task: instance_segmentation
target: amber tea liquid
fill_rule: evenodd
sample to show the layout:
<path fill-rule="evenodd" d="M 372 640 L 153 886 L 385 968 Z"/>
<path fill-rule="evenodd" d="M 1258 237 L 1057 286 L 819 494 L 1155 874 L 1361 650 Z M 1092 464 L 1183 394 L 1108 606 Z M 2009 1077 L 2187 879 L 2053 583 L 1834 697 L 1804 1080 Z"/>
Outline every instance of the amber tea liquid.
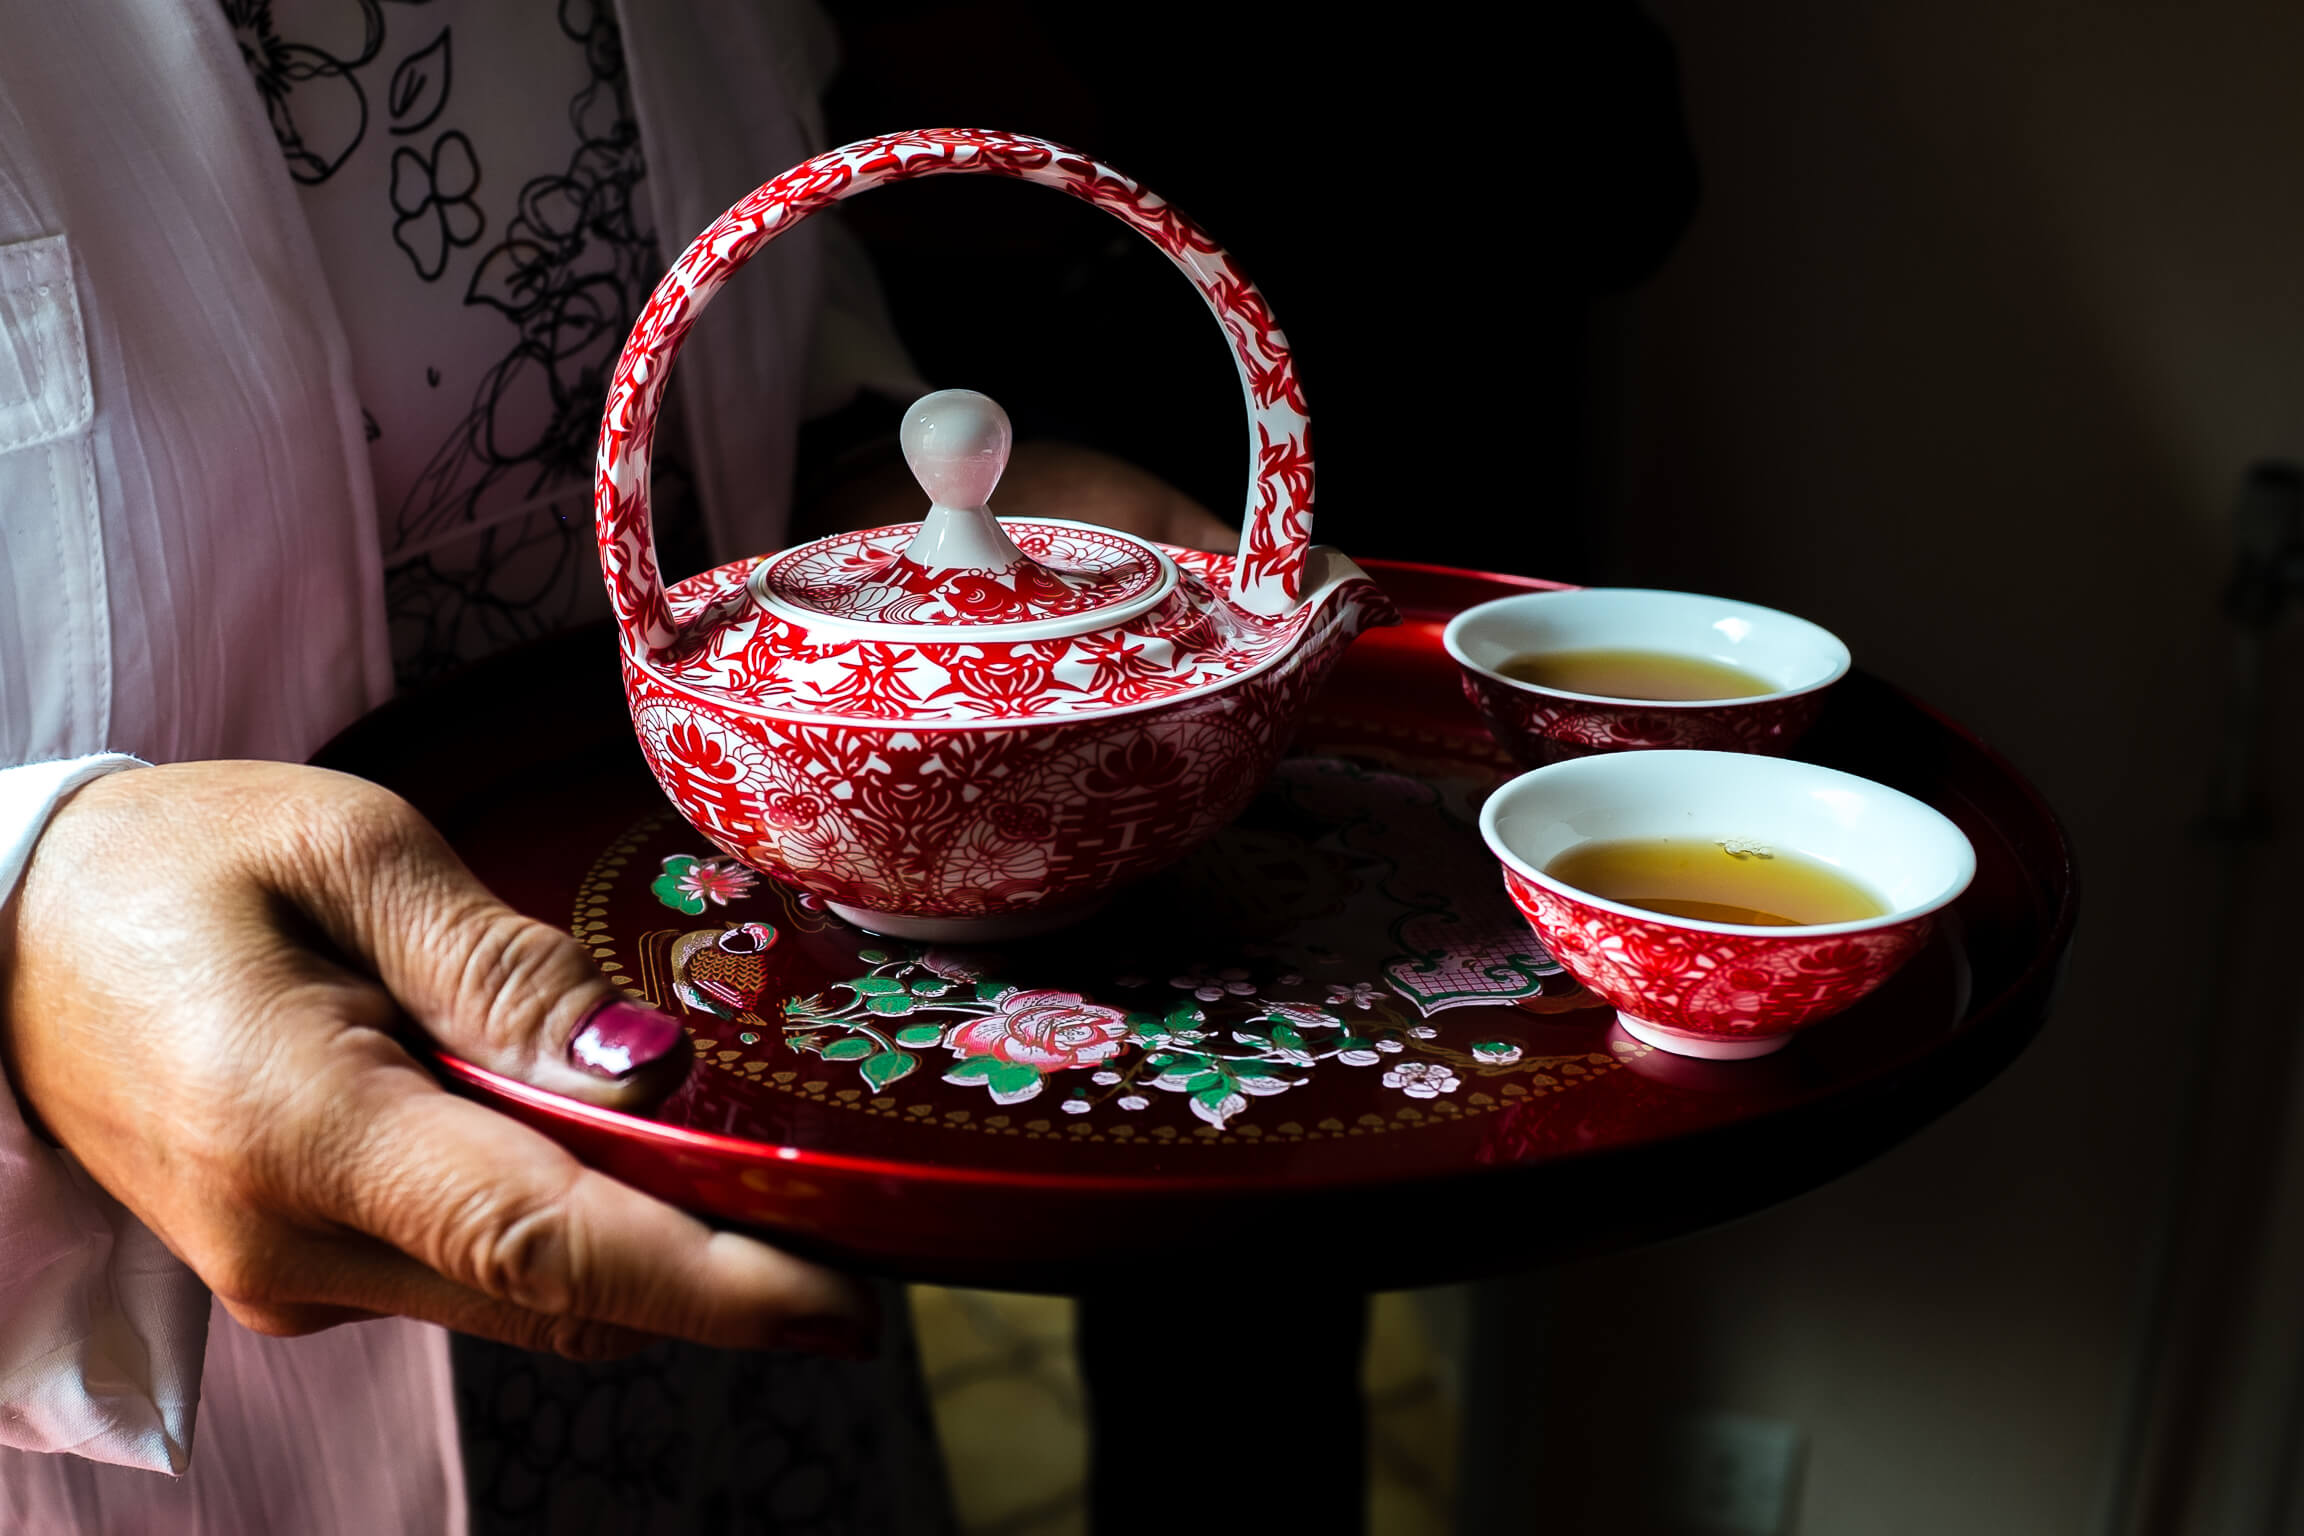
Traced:
<path fill-rule="evenodd" d="M 1682 702 L 1751 697 L 1779 691 L 1774 683 L 1744 669 L 1708 659 L 1630 648 L 1598 648 L 1520 654 L 1494 669 L 1507 678 L 1568 692 L 1622 699 Z"/>
<path fill-rule="evenodd" d="M 1659 913 L 1705 921 L 1754 926 L 1790 926 L 1855 921 L 1883 916 L 1892 908 L 1875 893 L 1828 864 L 1795 852 L 1730 840 L 1686 838 L 1603 839 L 1573 848 L 1545 865 L 1545 872 L 1563 883 L 1604 898 Z"/>

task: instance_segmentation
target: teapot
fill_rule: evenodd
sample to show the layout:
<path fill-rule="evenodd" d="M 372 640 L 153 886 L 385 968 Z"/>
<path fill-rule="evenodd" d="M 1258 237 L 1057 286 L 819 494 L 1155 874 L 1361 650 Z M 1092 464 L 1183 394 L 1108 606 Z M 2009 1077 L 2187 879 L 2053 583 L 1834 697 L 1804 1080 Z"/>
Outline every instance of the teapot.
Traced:
<path fill-rule="evenodd" d="M 820 154 L 762 185 L 701 233 L 657 285 L 621 353 L 608 395 L 595 464 L 595 522 L 633 724 L 646 761 L 672 804 L 716 847 L 870 931 L 922 941 L 990 941 L 1052 929 L 1088 913 L 1115 888 L 1177 860 L 1236 816 L 1279 759 L 1307 702 L 1356 633 L 1398 619 L 1377 585 L 1341 553 L 1309 543 L 1313 476 L 1306 406 L 1286 342 L 1261 295 L 1220 247 L 1163 199 L 1090 157 L 1034 137 L 979 130 L 933 130 L 878 136 Z M 1250 486 L 1236 554 L 1203 553 L 1064 519 L 1000 520 L 989 507 L 1011 442 L 1006 415 L 982 394 L 941 390 L 906 412 L 901 446 L 930 503 L 921 523 L 835 534 L 764 557 L 741 560 L 666 587 L 658 569 L 650 511 L 650 456 L 670 368 L 690 327 L 719 288 L 767 243 L 823 207 L 876 186 L 946 173 L 992 174 L 1050 186 L 1106 211 L 1152 241 L 1200 290 L 1224 331 L 1241 374 L 1253 436 Z"/>

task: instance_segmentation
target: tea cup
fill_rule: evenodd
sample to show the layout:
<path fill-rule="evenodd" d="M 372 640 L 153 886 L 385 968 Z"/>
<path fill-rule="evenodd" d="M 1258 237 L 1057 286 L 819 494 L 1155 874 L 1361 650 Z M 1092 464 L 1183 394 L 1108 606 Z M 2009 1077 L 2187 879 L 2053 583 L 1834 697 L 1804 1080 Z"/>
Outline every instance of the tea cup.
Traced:
<path fill-rule="evenodd" d="M 1501 864 L 1509 895 L 1555 958 L 1587 987 L 1615 1006 L 1624 1032 L 1659 1050 L 1708 1059 L 1743 1059 L 1777 1051 L 1802 1027 L 1846 1009 L 1887 981 L 1927 940 L 1935 914 L 1965 890 L 1976 868 L 1973 847 L 1952 820 L 1909 795 L 1850 774 L 1794 760 L 1741 753 L 1665 749 L 1572 759 L 1518 776 L 1490 795 L 1479 816 L 1482 835 Z M 1788 851 L 1831 867 L 1879 897 L 1887 909 L 1875 918 L 1797 926 L 1748 926 L 1668 915 L 1580 890 L 1545 872 L 1561 856 L 1590 841 L 1645 838 L 1716 839 L 1750 852 Z"/>
<path fill-rule="evenodd" d="M 1826 690 L 1849 670 L 1849 650 L 1835 635 L 1808 620 L 1758 605 L 1689 593 L 1639 588 L 1572 588 L 1523 594 L 1483 603 L 1457 614 L 1444 630 L 1443 645 L 1460 666 L 1464 689 L 1498 743 L 1524 768 L 1597 753 L 1660 747 L 1774 753 L 1786 752 L 1819 714 Z M 1509 677 L 1498 669 L 1518 656 L 1588 650 L 1636 650 L 1689 660 L 1725 663 L 1769 685 L 1768 691 L 1730 699 L 1656 700 L 1579 693 Z"/>

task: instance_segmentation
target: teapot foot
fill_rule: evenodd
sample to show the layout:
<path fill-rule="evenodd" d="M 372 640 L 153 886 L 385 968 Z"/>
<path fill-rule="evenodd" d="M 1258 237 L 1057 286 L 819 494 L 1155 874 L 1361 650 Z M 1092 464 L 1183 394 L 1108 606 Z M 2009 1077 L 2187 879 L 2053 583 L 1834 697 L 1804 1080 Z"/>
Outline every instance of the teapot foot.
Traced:
<path fill-rule="evenodd" d="M 933 917 L 875 911 L 828 901 L 828 908 L 845 922 L 871 933 L 905 940 L 966 945 L 1003 942 L 1047 933 L 1090 917 L 1104 907 L 1109 897 L 1099 895 L 1085 900 L 1055 903 L 1012 912 L 970 917 Z"/>

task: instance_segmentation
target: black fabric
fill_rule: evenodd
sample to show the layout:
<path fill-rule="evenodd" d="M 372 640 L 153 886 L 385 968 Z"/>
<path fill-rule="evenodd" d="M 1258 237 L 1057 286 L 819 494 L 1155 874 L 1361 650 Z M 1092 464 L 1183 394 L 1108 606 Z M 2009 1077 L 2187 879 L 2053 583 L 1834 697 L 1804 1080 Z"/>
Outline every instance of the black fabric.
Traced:
<path fill-rule="evenodd" d="M 902 1293 L 891 1286 L 883 1297 L 888 1321 L 881 1359 L 865 1365 L 783 1353 L 743 1354 L 666 1342 L 625 1361 L 583 1365 L 463 1336 L 452 1348 L 473 1536 L 935 1536 L 952 1528 L 945 1480 Z"/>

